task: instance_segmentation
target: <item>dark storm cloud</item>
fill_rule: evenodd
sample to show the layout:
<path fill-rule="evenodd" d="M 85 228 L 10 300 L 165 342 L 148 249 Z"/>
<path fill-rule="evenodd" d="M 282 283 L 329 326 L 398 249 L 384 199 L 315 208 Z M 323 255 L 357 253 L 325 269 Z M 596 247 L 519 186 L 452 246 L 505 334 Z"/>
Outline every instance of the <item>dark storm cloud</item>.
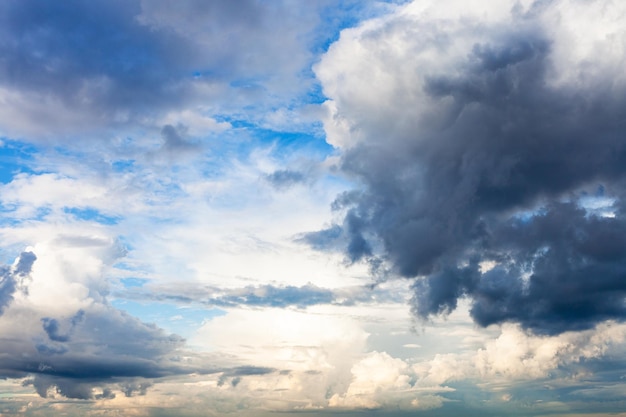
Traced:
<path fill-rule="evenodd" d="M 364 234 L 367 226 L 359 212 L 359 208 L 353 208 L 347 211 L 342 225 L 333 225 L 329 228 L 318 231 L 305 233 L 300 236 L 297 241 L 305 243 L 319 250 L 336 250 L 345 246 L 348 261 L 352 263 L 356 262 L 372 255 L 372 249 L 369 242 L 365 239 Z M 349 198 L 350 204 L 345 199 L 346 195 L 342 194 L 332 203 L 333 207 L 343 207 L 358 203 L 358 199 Z"/>
<path fill-rule="evenodd" d="M 528 220 L 513 219 L 493 227 L 491 236 L 482 254 L 500 260 L 501 265 L 481 275 L 467 273 L 468 278 L 457 281 L 466 292 L 474 298 L 471 314 L 480 325 L 487 325 L 507 320 L 520 321 L 524 326 L 551 333 L 589 328 L 600 320 L 615 318 L 626 319 L 626 223 L 621 212 L 617 217 L 601 217 L 590 215 L 574 203 L 553 202 L 541 213 Z M 472 282 L 470 275 L 481 278 Z"/>
<path fill-rule="evenodd" d="M 45 317 L 39 320 L 41 327 L 40 334 L 19 331 L 13 334 L 0 334 L 3 353 L 0 357 L 0 378 L 26 378 L 24 384 L 33 387 L 40 396 L 45 397 L 60 395 L 68 398 L 85 399 L 100 399 L 113 398 L 117 389 L 126 396 L 145 395 L 147 389 L 160 379 L 191 374 L 221 374 L 228 378 L 240 378 L 250 375 L 262 375 L 275 371 L 269 368 L 250 366 L 230 366 L 224 359 L 205 354 L 200 356 L 184 350 L 184 339 L 174 334 L 169 334 L 153 324 L 147 324 L 109 305 L 95 303 L 67 317 Z M 20 327 L 28 328 L 28 316 L 33 316 L 32 312 L 10 310 L 21 318 Z"/>
<path fill-rule="evenodd" d="M 36 335 L 2 337 L 3 354 L 0 358 L 0 376 L 15 378 L 31 376 L 30 382 L 44 398 L 50 389 L 66 397 L 88 399 L 97 395 L 96 388 L 108 389 L 110 384 L 124 383 L 131 384 L 138 378 L 159 378 L 196 372 L 204 373 L 217 372 L 212 366 L 198 362 L 184 363 L 177 359 L 184 342 L 179 336 L 170 335 L 153 325 L 148 325 L 126 314 L 107 306 L 97 305 L 78 312 L 69 319 L 42 318 L 43 330 L 48 340 L 38 339 Z"/>
<path fill-rule="evenodd" d="M 401 119 L 386 141 L 376 138 L 359 142 L 344 152 L 342 169 L 364 183 L 364 190 L 339 206 L 346 207 L 345 223 L 306 237 L 314 246 L 323 247 L 338 235 L 337 228 L 341 226 L 349 259 L 386 260 L 397 275 L 416 278 L 413 310 L 421 319 L 454 310 L 460 297 L 468 296 L 473 300 L 472 317 L 481 325 L 511 321 L 536 331 L 550 333 L 589 328 L 602 319 L 626 319 L 626 253 L 622 189 L 626 175 L 626 88 L 605 76 L 588 83 L 572 83 L 558 86 L 550 81 L 554 74 L 553 40 L 532 13 L 517 16 L 509 27 L 459 23 L 463 29 L 449 34 L 452 39 L 462 33 L 479 33 L 482 40 L 471 45 L 455 68 L 415 76 L 413 92 L 439 112 L 436 122 L 426 120 L 403 129 Z M 585 188 L 590 188 L 605 187 L 608 197 L 616 199 L 613 217 L 603 217 L 582 209 L 579 202 Z M 482 261 L 496 262 L 496 267 L 488 271 L 480 269 Z M 393 73 L 395 63 L 390 59 L 384 70 Z M 356 118 L 355 125 L 368 126 L 369 121 Z M 382 250 L 374 253 L 372 243 L 381 242 Z M 398 114 L 406 115 L 409 110 L 397 108 Z M 367 36 L 385 36 L 383 31 Z M 380 103 L 393 108 L 394 103 Z M 416 44 L 424 41 L 416 36 Z"/>

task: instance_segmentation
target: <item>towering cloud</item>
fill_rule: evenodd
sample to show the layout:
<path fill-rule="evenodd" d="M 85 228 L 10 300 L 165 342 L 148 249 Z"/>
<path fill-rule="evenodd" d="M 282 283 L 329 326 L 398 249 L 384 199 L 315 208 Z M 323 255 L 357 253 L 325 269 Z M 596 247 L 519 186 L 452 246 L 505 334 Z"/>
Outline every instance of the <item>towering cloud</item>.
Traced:
<path fill-rule="evenodd" d="M 618 23 L 626 8 L 618 2 L 564 0 L 544 2 L 461 2 L 455 7 L 420 1 L 402 7 L 394 14 L 345 31 L 315 69 L 328 97 L 326 127 L 330 142 L 343 150 L 341 168 L 364 185 L 362 192 L 341 196 L 334 206 L 346 212 L 341 233 L 326 231 L 309 236 L 318 243 L 326 235 L 328 247 L 342 237 L 350 259 L 367 259 L 401 276 L 415 279 L 414 312 L 423 319 L 455 309 L 459 298 L 467 296 L 473 300 L 472 317 L 481 325 L 513 321 L 540 333 L 559 333 L 566 330 L 589 328 L 602 319 L 626 317 L 626 251 L 623 244 L 625 228 L 623 183 L 626 178 L 626 77 L 623 70 L 626 59 L 626 30 Z"/>

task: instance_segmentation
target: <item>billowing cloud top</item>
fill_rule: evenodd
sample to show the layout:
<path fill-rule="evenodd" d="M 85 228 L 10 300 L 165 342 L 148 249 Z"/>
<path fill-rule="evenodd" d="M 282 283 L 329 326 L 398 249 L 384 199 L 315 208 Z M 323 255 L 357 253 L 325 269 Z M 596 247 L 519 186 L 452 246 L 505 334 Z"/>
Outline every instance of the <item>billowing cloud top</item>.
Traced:
<path fill-rule="evenodd" d="M 423 318 L 453 310 L 461 296 L 472 298 L 472 316 L 481 325 L 513 321 L 539 332 L 553 333 L 590 327 L 600 320 L 626 317 L 623 193 L 621 187 L 626 176 L 626 74 L 626 31 L 621 21 L 626 9 L 622 3 L 606 1 L 586 2 L 564 0 L 545 2 L 413 2 L 392 16 L 381 18 L 344 32 L 315 69 L 328 97 L 326 127 L 331 143 L 343 149 L 342 169 L 362 181 L 365 190 L 340 198 L 336 205 L 347 211 L 343 225 L 349 256 L 353 260 L 369 257 L 375 263 L 382 259 L 391 272 L 415 279 L 414 313 Z M 605 209 L 593 211 L 585 201 L 604 201 Z M 331 228 L 323 233 L 332 241 Z"/>

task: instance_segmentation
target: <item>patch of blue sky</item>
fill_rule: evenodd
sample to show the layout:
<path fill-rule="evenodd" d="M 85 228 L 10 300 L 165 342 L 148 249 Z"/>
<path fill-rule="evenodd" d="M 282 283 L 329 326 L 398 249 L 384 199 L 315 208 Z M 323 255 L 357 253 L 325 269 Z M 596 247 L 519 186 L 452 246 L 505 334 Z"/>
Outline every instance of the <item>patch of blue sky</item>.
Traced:
<path fill-rule="evenodd" d="M 7 209 L 4 205 L 0 205 L 0 227 L 17 227 L 23 222 L 23 218 L 16 218 L 10 214 L 15 210 L 11 208 Z"/>
<path fill-rule="evenodd" d="M 52 209 L 47 206 L 43 206 L 31 209 L 31 211 L 23 210 L 21 206 L 17 205 L 10 205 L 0 204 L 0 226 L 17 226 L 25 222 L 30 222 L 35 221 L 40 222 L 45 220 L 52 213 Z"/>
<path fill-rule="evenodd" d="M 140 271 L 142 270 L 141 266 L 136 265 L 130 262 L 124 261 L 119 261 L 114 264 L 114 268 L 119 269 L 117 270 L 132 272 Z M 130 279 L 137 279 L 134 277 L 127 277 Z M 127 250 L 129 248 L 125 246 Z"/>
<path fill-rule="evenodd" d="M 319 37 L 312 49 L 318 55 L 327 51 L 330 45 L 339 40 L 340 32 L 345 29 L 356 26 L 361 20 L 361 16 L 364 10 L 365 2 L 359 1 L 343 1 L 343 7 L 336 7 L 336 5 L 329 6 L 321 11 L 322 25 L 323 30 L 318 30 Z"/>
<path fill-rule="evenodd" d="M 248 121 L 223 117 L 224 120 L 232 124 L 233 128 L 229 134 L 233 136 L 231 140 L 224 141 L 219 146 L 219 150 L 213 149 L 211 154 L 199 168 L 205 178 L 218 178 L 231 167 L 233 161 L 248 161 L 256 155 L 256 150 L 269 150 L 269 156 L 279 162 L 287 163 L 298 159 L 315 160 L 322 161 L 327 157 L 335 152 L 334 148 L 326 142 L 324 137 L 302 132 L 292 132 L 263 128 Z"/>
<path fill-rule="evenodd" d="M 609 196 L 605 194 L 604 186 L 599 186 L 597 191 L 594 194 L 583 192 L 577 201 L 578 206 L 584 209 L 588 216 L 593 215 L 601 217 L 615 217 L 615 198 Z"/>
<path fill-rule="evenodd" d="M 600 198 L 592 200 L 585 201 L 580 203 L 580 206 L 586 210 L 588 216 L 590 215 L 600 217 L 608 217 L 612 218 L 616 216 L 616 213 L 613 199 L 608 199 Z"/>
<path fill-rule="evenodd" d="M 19 142 L 4 138 L 0 138 L 0 182 L 5 183 L 10 183 L 18 173 L 35 173 L 31 167 L 33 163 L 33 155 L 37 154 L 37 149 L 35 147 Z"/>
<path fill-rule="evenodd" d="M 298 133 L 280 132 L 269 130 L 263 130 L 258 132 L 260 135 L 259 139 L 264 143 L 276 145 L 274 152 L 275 156 L 285 156 L 300 151 L 306 151 L 306 154 L 311 157 L 324 157 L 334 152 L 334 148 L 325 141 L 310 135 Z"/>
<path fill-rule="evenodd" d="M 118 293 L 123 294 L 127 291 L 137 290 L 142 288 L 151 281 L 151 277 L 145 268 L 145 266 L 140 263 L 136 263 L 131 259 L 125 257 L 114 263 L 112 273 L 115 277 L 110 278 L 109 282 L 111 286 L 112 291 Z"/>
<path fill-rule="evenodd" d="M 120 243 L 118 244 L 127 250 L 127 251 L 131 251 L 135 249 L 131 242 L 132 239 L 124 235 L 118 235 L 116 239 Z M 131 270 L 132 266 L 128 264 L 123 264 L 125 263 L 121 262 L 118 264 L 121 265 L 120 268 L 125 269 Z"/>
<path fill-rule="evenodd" d="M 73 216 L 77 219 L 81 220 L 90 221 L 96 222 L 105 225 L 113 225 L 118 224 L 120 217 L 110 216 L 106 215 L 95 209 L 91 208 L 64 208 L 64 212 Z"/>
<path fill-rule="evenodd" d="M 361 0 L 343 0 L 338 3 L 332 2 L 320 12 L 322 22 L 321 27 L 317 31 L 318 37 L 312 49 L 318 56 L 328 50 L 329 46 L 338 40 L 342 30 L 358 26 L 362 21 L 379 16 L 388 12 L 388 5 L 400 5 L 408 2 L 411 0 L 382 0 L 375 2 L 365 2 Z"/>
<path fill-rule="evenodd" d="M 153 323 L 169 332 L 174 333 L 186 338 L 191 337 L 204 322 L 227 314 L 225 310 L 214 308 L 208 309 L 190 306 L 180 306 L 173 304 L 157 302 L 142 302 L 120 299 L 115 299 L 111 303 L 114 307 L 127 312 L 129 314 L 147 323 Z"/>
<path fill-rule="evenodd" d="M 173 182 L 169 180 L 161 180 L 151 183 L 151 196 L 146 201 L 147 205 L 155 207 L 162 206 L 164 202 L 173 201 L 180 197 L 184 197 L 185 192 L 179 184 Z M 156 221 L 160 220 L 164 221 L 167 219 L 163 217 L 154 217 L 150 219 Z M 175 172 L 173 169 L 171 172 Z"/>
<path fill-rule="evenodd" d="M 526 210 L 521 210 L 517 212 L 512 217 L 519 220 L 523 223 L 529 223 L 534 217 L 544 215 L 547 213 L 547 208 L 543 206 L 540 206 L 535 208 Z"/>
<path fill-rule="evenodd" d="M 111 163 L 111 167 L 113 171 L 114 172 L 119 173 L 130 172 L 134 170 L 135 168 L 135 160 L 129 159 L 125 159 L 127 160 L 116 160 Z"/>
<path fill-rule="evenodd" d="M 275 145 L 282 148 L 287 148 L 291 152 L 296 151 L 300 148 L 304 148 L 308 151 L 318 150 L 322 153 L 326 154 L 332 151 L 333 147 L 327 143 L 321 133 L 322 131 L 320 123 L 319 135 L 309 130 L 307 133 L 301 132 L 297 129 L 291 130 L 287 129 L 283 130 L 277 130 L 260 127 L 256 124 L 246 120 L 237 119 L 233 119 L 226 116 L 220 116 L 221 121 L 229 122 L 235 129 L 245 130 L 258 145 Z M 245 142 L 245 149 L 249 149 L 251 144 Z"/>
<path fill-rule="evenodd" d="M 121 284 L 126 288 L 140 288 L 146 284 L 149 280 L 141 278 L 131 277 L 127 277 L 129 278 L 124 278 L 120 279 Z"/>
<path fill-rule="evenodd" d="M 0 266 L 11 265 L 15 262 L 19 254 L 26 249 L 23 243 L 19 242 L 21 243 L 16 243 L 8 245 L 4 244 L 0 247 Z"/>
<path fill-rule="evenodd" d="M 52 208 L 51 208 L 47 206 L 42 206 L 44 207 L 37 207 L 35 211 L 35 214 L 28 220 L 40 221 L 44 221 L 52 212 Z"/>
<path fill-rule="evenodd" d="M 314 83 L 310 88 L 306 94 L 305 103 L 310 104 L 321 104 L 329 99 L 324 95 L 322 87 L 320 83 Z"/>
<path fill-rule="evenodd" d="M 65 143 L 63 146 L 59 145 L 46 149 L 42 154 L 49 161 L 56 160 L 61 162 L 74 161 L 80 161 L 84 163 L 88 161 L 93 168 L 101 167 L 102 161 L 100 152 L 95 151 L 93 146 L 96 146 L 95 142 L 91 147 L 86 148 L 78 146 L 75 142 Z"/>

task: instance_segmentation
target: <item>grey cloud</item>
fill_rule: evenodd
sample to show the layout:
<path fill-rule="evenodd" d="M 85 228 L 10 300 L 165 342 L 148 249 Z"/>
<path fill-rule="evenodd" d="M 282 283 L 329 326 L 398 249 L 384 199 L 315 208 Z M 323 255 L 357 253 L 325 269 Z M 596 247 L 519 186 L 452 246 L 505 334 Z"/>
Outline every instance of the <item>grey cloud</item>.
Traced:
<path fill-rule="evenodd" d="M 38 375 L 31 381 L 37 393 L 43 398 L 49 398 L 49 389 L 55 388 L 56 393 L 60 394 L 68 398 L 83 399 L 90 399 L 94 398 L 93 393 L 93 384 L 83 382 L 79 382 L 68 379 L 60 378 L 54 378 L 44 375 L 42 376 Z"/>
<path fill-rule="evenodd" d="M 304 233 L 296 239 L 297 241 L 308 244 L 314 248 L 321 250 L 328 250 L 336 246 L 343 234 L 343 228 L 338 225 L 334 225 L 329 228 L 314 232 Z"/>
<path fill-rule="evenodd" d="M 143 289 L 130 289 L 117 293 L 118 297 L 132 299 L 174 302 L 187 305 L 195 303 L 209 307 L 225 308 L 242 306 L 255 307 L 269 307 L 280 308 L 291 307 L 304 308 L 317 305 L 347 305 L 394 302 L 404 299 L 391 290 L 377 286 L 360 286 L 331 289 L 318 287 L 312 284 L 301 286 L 279 286 L 269 285 L 249 286 L 241 288 L 227 289 L 207 287 L 202 290 L 196 287 L 187 288 L 183 285 L 178 285 L 174 288 L 156 287 L 148 286 L 148 292 Z"/>
<path fill-rule="evenodd" d="M 145 381 L 141 382 L 135 381 L 128 381 L 120 384 L 120 388 L 126 397 L 131 397 L 137 395 L 141 396 L 146 395 L 147 391 L 153 384 L 150 382 Z"/>
<path fill-rule="evenodd" d="M 371 258 L 373 253 L 372 248 L 365 236 L 367 232 L 367 226 L 363 220 L 363 216 L 358 206 L 347 211 L 342 225 L 335 224 L 325 229 L 318 231 L 304 233 L 295 240 L 308 244 L 319 250 L 339 250 L 343 247 L 346 253 L 348 262 L 353 263 L 368 257 L 370 262 L 374 262 Z M 348 200 L 343 201 L 346 195 L 341 195 L 332 203 L 333 207 L 346 206 Z"/>
<path fill-rule="evenodd" d="M 200 34 L 203 30 L 203 26 L 208 20 L 212 21 L 216 16 L 220 16 L 220 20 L 213 21 L 214 27 L 208 30 L 232 30 L 237 27 L 246 26 L 258 27 L 265 11 L 262 5 L 254 0 L 238 0 L 227 2 L 208 2 L 197 0 L 186 1 L 178 4 L 173 4 L 167 1 L 159 0 L 155 1 L 142 1 L 142 13 L 141 20 L 149 24 L 175 27 L 177 30 L 191 34 Z"/>
<path fill-rule="evenodd" d="M 232 366 L 221 357 L 215 357 L 209 354 L 199 355 L 184 350 L 184 339 L 174 334 L 169 334 L 152 324 L 147 324 L 106 304 L 95 304 L 69 317 L 42 320 L 43 326 L 42 332 L 47 338 L 21 331 L 0 336 L 4 352 L 0 359 L 0 378 L 26 378 L 24 384 L 33 387 L 41 397 L 59 396 L 78 399 L 112 399 L 117 391 L 126 396 L 145 395 L 147 390 L 156 382 L 165 378 L 191 374 L 221 374 L 230 379 L 239 379 L 248 375 L 260 375 L 270 373 L 274 369 L 251 366 Z M 21 318 L 21 326 L 25 326 L 31 313 Z M 26 314 L 22 311 L 16 314 Z"/>
<path fill-rule="evenodd" d="M 259 375 L 263 375 L 268 374 L 275 371 L 275 369 L 271 368 L 255 366 L 241 366 L 227 372 L 225 373 L 229 376 L 236 376 L 240 377 L 242 376 Z"/>
<path fill-rule="evenodd" d="M 53 318 L 45 317 L 41 319 L 43 328 L 46 333 L 51 341 L 62 342 L 66 342 L 70 340 L 70 336 L 75 326 L 83 320 L 85 313 L 83 310 L 79 310 L 69 321 L 69 325 L 65 333 L 61 331 L 61 325 L 58 320 Z"/>
<path fill-rule="evenodd" d="M 116 397 L 115 392 L 114 394 L 110 388 L 104 388 L 101 393 L 95 395 L 94 398 L 97 399 L 112 399 Z"/>
<path fill-rule="evenodd" d="M 296 306 L 300 307 L 311 305 L 329 303 L 333 301 L 333 295 L 330 290 L 322 288 L 310 284 L 305 286 L 299 287 L 292 286 L 278 287 L 270 285 L 264 285 L 256 287 L 248 287 L 227 291 L 227 294 L 213 298 L 211 302 L 218 306 L 234 306 L 239 305 L 279 307 Z"/>
<path fill-rule="evenodd" d="M 22 275 L 30 274 L 33 265 L 37 258 L 34 253 L 30 252 L 23 252 L 18 259 L 17 265 L 15 267 L 15 273 Z"/>
<path fill-rule="evenodd" d="M 20 286 L 24 291 L 28 290 L 23 281 L 29 274 L 36 259 L 36 256 L 31 252 L 23 252 L 18 259 L 16 265 L 13 267 L 4 266 L 0 267 L 0 316 L 13 299 L 13 295 Z"/>
<path fill-rule="evenodd" d="M 143 323 L 137 319 L 106 305 L 96 303 L 66 319 L 45 318 L 41 321 L 45 340 L 40 336 L 19 329 L 2 335 L 3 354 L 0 360 L 0 377 L 22 378 L 31 376 L 31 383 L 40 395 L 45 397 L 50 390 L 66 397 L 87 399 L 102 395 L 107 399 L 110 395 L 111 384 L 131 383 L 138 378 L 159 378 L 196 372 L 216 372 L 214 367 L 199 359 L 194 362 L 183 363 L 176 359 L 185 341 L 178 336 L 167 334 L 156 326 Z M 21 325 L 29 329 L 28 318 L 35 315 L 20 310 Z M 103 393 L 97 394 L 97 389 L 101 389 Z"/>
<path fill-rule="evenodd" d="M 46 317 L 42 319 L 43 328 L 47 334 L 50 340 L 61 342 L 65 342 L 69 340 L 69 335 L 61 335 L 59 328 L 59 322 L 55 319 Z"/>
<path fill-rule="evenodd" d="M 31 1 L 5 1 L 0 10 L 3 38 L 12 41 L 3 43 L 2 54 L 5 58 L 0 67 L 2 84 L 27 91 L 46 93 L 78 108 L 90 107 L 97 111 L 128 110 L 141 103 L 149 103 L 153 106 L 180 103 L 182 89 L 169 81 L 173 74 L 180 79 L 185 71 L 183 63 L 188 63 L 193 57 L 193 49 L 174 35 L 165 31 L 155 31 L 138 24 L 135 17 L 142 11 L 136 1 L 97 1 L 86 3 L 78 1 L 59 2 Z"/>
<path fill-rule="evenodd" d="M 230 380 L 231 387 L 236 387 L 241 381 L 243 377 L 247 376 L 256 375 L 266 375 L 270 373 L 277 371 L 272 368 L 253 366 L 242 366 L 223 372 L 218 380 L 217 385 L 222 386 Z"/>
<path fill-rule="evenodd" d="M 289 1 L 263 2 L 254 0 L 231 2 L 201 2 L 189 0 L 174 3 L 157 1 L 144 2 L 135 0 L 49 2 L 40 0 L 9 0 L 0 4 L 0 36 L 5 40 L 0 47 L 0 85 L 13 105 L 10 114 L 15 117 L 2 119 L 3 130 L 21 138 L 24 132 L 58 138 L 77 131 L 98 134 L 104 129 L 142 125 L 173 111 L 212 104 L 226 111 L 253 103 L 255 98 L 262 96 L 266 102 L 269 96 L 266 91 L 272 89 L 271 97 L 276 101 L 295 90 L 302 89 L 302 72 L 313 58 L 307 47 L 314 41 L 308 35 L 319 23 L 318 4 L 293 8 Z"/>
<path fill-rule="evenodd" d="M 548 29 L 540 25 L 541 9 L 534 8 L 534 14 L 517 15 L 510 26 L 471 21 L 454 21 L 446 39 L 453 43 L 465 34 L 479 38 L 452 68 L 429 72 L 429 68 L 415 68 L 414 79 L 396 60 L 379 58 L 377 49 L 370 52 L 381 69 L 397 75 L 406 86 L 406 96 L 396 95 L 399 104 L 385 101 L 385 114 L 396 112 L 398 119 L 383 141 L 379 136 L 390 123 L 354 107 L 339 88 L 336 98 L 340 112 L 367 138 L 344 150 L 341 169 L 365 184 L 363 190 L 337 202 L 338 208 L 347 208 L 343 223 L 305 237 L 312 245 L 323 249 L 335 240 L 340 226 L 345 251 L 351 260 L 367 259 L 388 264 L 397 275 L 415 279 L 413 312 L 421 319 L 452 311 L 460 297 L 469 296 L 473 303 L 471 314 L 479 325 L 513 321 L 542 334 L 590 328 L 601 319 L 625 319 L 626 261 L 622 247 L 624 223 L 622 187 L 626 178 L 626 89 L 603 75 L 586 83 L 555 85 L 550 81 L 554 75 L 553 40 Z M 601 186 L 615 199 L 614 217 L 600 217 L 577 206 L 583 191 Z M 373 29 L 363 37 L 382 39 L 406 21 L 389 19 L 381 29 Z M 440 112 L 436 121 L 411 119 L 411 107 L 405 103 L 412 94 L 424 101 L 415 104 L 415 113 Z M 438 23 L 415 21 L 413 48 L 431 41 L 419 35 L 419 28 L 430 28 Z M 481 272 L 481 262 L 494 261 L 498 267 Z M 441 38 L 433 40 L 432 50 L 442 53 Z M 545 7 L 558 7 L 558 1 Z M 447 31 L 442 24 L 439 33 Z"/>
<path fill-rule="evenodd" d="M 304 174 L 298 171 L 288 170 L 277 170 L 265 176 L 266 180 L 277 189 L 285 189 L 297 184 L 304 182 L 306 178 Z"/>
<path fill-rule="evenodd" d="M 165 125 L 161 130 L 161 136 L 163 140 L 163 144 L 160 149 L 159 153 L 169 158 L 175 158 L 189 156 L 199 153 L 202 149 L 200 145 L 191 142 L 185 139 L 185 127 L 181 126 L 175 127 L 171 125 Z M 152 156 L 158 157 L 161 155 L 157 154 Z"/>
<path fill-rule="evenodd" d="M 59 355 L 66 353 L 68 350 L 68 348 L 62 345 L 58 344 L 53 344 L 39 343 L 35 345 L 37 352 L 44 356 Z"/>
<path fill-rule="evenodd" d="M 16 288 L 16 284 L 15 280 L 10 271 L 5 266 L 4 270 L 0 271 L 0 313 L 2 313 L 6 307 L 13 299 L 13 294 Z"/>
<path fill-rule="evenodd" d="M 626 307 L 623 301 L 626 297 L 626 224 L 621 212 L 615 217 L 588 216 L 585 210 L 572 203 L 552 203 L 545 211 L 529 220 L 515 219 L 494 228 L 485 253 L 502 258 L 501 266 L 483 274 L 475 286 L 468 288 L 468 293 L 475 299 L 471 314 L 480 325 L 487 325 L 507 320 L 520 321 L 524 326 L 551 333 L 567 330 L 576 330 L 590 328 L 598 321 L 608 319 L 626 319 Z"/>

